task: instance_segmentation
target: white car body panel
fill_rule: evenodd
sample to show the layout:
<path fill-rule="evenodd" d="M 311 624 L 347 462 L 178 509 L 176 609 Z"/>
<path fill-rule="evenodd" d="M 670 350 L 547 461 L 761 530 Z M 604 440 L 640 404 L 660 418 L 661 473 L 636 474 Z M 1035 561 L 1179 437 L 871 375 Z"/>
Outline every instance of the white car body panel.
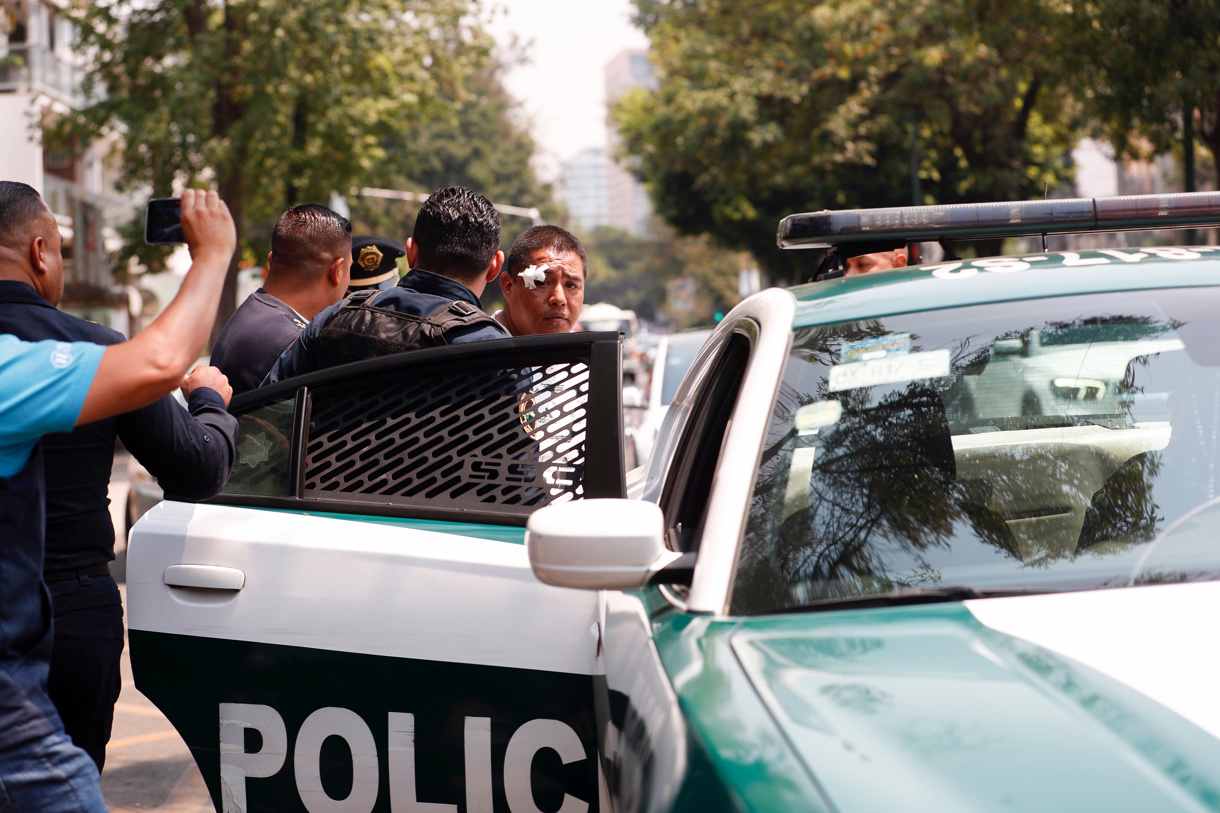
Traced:
<path fill-rule="evenodd" d="M 532 574 L 524 545 L 384 525 L 281 512 L 167 502 L 150 511 L 133 532 L 127 591 L 139 599 L 131 603 L 129 622 L 131 629 L 396 657 L 593 674 L 596 594 L 544 586 Z M 185 564 L 219 566 L 244 571 L 246 584 L 238 591 L 170 587 L 163 582 L 166 569 Z"/>
<path fill-rule="evenodd" d="M 1220 695 L 1215 688 L 1220 669 L 1220 648 L 1199 639 L 1196 621 L 1211 618 L 1220 602 L 1220 582 L 1213 581 L 964 601 L 974 618 L 989 628 L 1033 643 L 1098 670 L 1155 700 L 1220 739 Z"/>

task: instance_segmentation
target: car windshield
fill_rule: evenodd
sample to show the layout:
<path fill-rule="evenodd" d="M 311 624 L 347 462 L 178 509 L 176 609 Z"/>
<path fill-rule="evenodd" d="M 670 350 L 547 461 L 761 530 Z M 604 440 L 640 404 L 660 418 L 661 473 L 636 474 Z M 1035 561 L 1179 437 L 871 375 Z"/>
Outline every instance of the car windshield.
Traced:
<path fill-rule="evenodd" d="M 731 602 L 733 612 L 758 613 L 903 591 L 961 590 L 988 593 L 1093 589 L 1220 578 L 1220 469 L 1220 289 L 1198 288 L 1012 302 L 797 329 L 760 461 Z"/>
<path fill-rule="evenodd" d="M 668 337 L 661 383 L 661 404 L 666 406 L 671 403 L 682 380 L 692 364 L 697 354 L 711 334 L 711 330 L 700 330 L 687 333 L 673 334 Z"/>

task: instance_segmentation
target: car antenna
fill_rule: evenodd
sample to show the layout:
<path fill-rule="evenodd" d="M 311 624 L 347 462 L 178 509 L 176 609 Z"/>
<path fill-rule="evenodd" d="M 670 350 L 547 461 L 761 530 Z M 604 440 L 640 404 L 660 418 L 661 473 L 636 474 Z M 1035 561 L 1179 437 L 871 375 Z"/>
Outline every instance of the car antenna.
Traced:
<path fill-rule="evenodd" d="M 1043 232 L 1041 236 L 1042 240 L 1042 251 L 1047 253 L 1047 233 Z M 1044 202 L 1048 197 L 1048 182 L 1044 180 Z"/>

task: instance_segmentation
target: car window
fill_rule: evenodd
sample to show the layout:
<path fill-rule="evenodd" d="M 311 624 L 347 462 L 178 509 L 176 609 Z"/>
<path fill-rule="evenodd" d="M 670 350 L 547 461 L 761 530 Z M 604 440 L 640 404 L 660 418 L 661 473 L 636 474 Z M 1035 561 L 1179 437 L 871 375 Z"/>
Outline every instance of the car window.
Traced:
<path fill-rule="evenodd" d="M 724 439 L 747 366 L 752 342 L 748 334 L 734 331 L 712 364 L 712 369 L 695 398 L 690 418 L 684 430 L 659 503 L 664 513 L 669 544 L 673 549 L 684 552 L 696 550 L 701 536 L 713 479 Z"/>
<path fill-rule="evenodd" d="M 1191 289 L 1029 301 L 900 316 L 803 329 L 796 333 L 759 467 L 731 603 L 734 612 L 752 613 L 909 588 L 966 587 L 978 589 L 1075 590 L 1215 578 L 1220 571 L 1220 547 L 1202 529 L 1214 524 L 1220 481 L 1220 340 L 1214 315 L 1220 306 L 1217 289 Z"/>
<path fill-rule="evenodd" d="M 295 396 L 286 398 L 280 398 L 239 415 L 234 464 L 224 491 L 231 494 L 287 497 L 291 492 L 290 476 L 291 443 L 295 403 Z"/>
<path fill-rule="evenodd" d="M 661 371 L 661 392 L 660 401 L 663 406 L 671 403 L 683 378 L 690 367 L 699 351 L 710 335 L 712 331 L 698 331 L 690 333 L 674 334 L 668 337 L 663 369 Z"/>

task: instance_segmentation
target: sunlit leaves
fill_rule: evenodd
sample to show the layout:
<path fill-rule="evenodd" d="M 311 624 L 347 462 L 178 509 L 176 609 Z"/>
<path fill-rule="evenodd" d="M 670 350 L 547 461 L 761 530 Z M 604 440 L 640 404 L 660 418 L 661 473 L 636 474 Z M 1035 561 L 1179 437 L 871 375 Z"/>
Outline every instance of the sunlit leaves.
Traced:
<path fill-rule="evenodd" d="M 774 249 L 775 224 L 785 214 L 828 207 L 899 205 L 911 202 L 911 139 L 916 141 L 916 167 L 924 201 L 951 202 L 1023 198 L 1041 194 L 1044 182 L 1054 186 L 1068 175 L 1065 160 L 1080 129 L 1079 107 L 1063 81 L 1057 27 L 1065 18 L 1041 2 L 936 0 L 805 2 L 773 0 L 752 4 L 748 13 L 726 0 L 667 2 L 636 0 L 638 19 L 648 31 L 659 87 L 626 95 L 615 111 L 628 152 L 639 157 L 640 172 L 651 188 L 659 213 L 683 233 L 708 233 L 725 245 L 750 249 L 765 265 L 785 276 L 803 256 Z"/>
<path fill-rule="evenodd" d="M 65 120 L 60 135 L 83 139 L 112 128 L 121 132 L 125 185 L 164 196 L 183 183 L 218 182 L 244 211 L 244 225 L 270 222 L 289 204 L 328 201 L 330 194 L 368 183 L 386 157 L 386 146 L 421 121 L 444 112 L 463 94 L 467 77 L 485 63 L 491 42 L 478 26 L 478 0 L 122 0 L 101 0 L 80 5 L 75 12 L 89 66 L 86 86 L 94 102 Z"/>

